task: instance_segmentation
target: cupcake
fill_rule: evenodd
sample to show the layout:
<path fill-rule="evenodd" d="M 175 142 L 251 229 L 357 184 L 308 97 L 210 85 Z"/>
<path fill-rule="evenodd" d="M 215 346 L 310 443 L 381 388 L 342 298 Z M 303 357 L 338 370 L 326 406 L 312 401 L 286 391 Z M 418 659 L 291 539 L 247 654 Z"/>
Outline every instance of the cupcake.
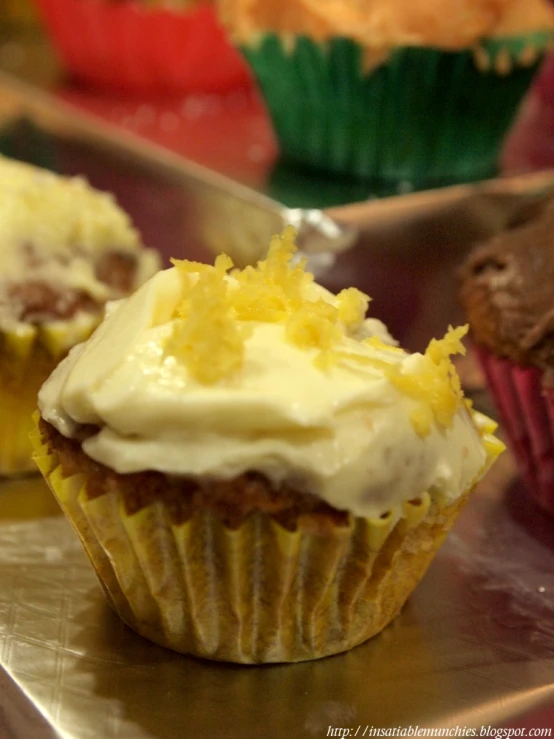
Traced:
<path fill-rule="evenodd" d="M 553 332 L 554 300 L 552 285 L 554 281 L 554 199 L 537 213 L 530 214 L 518 225 L 475 248 L 464 265 L 461 274 L 461 301 L 466 311 L 477 353 L 504 426 L 509 444 L 516 458 L 521 476 L 529 493 L 542 508 L 554 514 L 554 336 Z"/>
<path fill-rule="evenodd" d="M 35 0 L 48 33 L 66 69 L 78 80 L 95 86 L 143 94 L 148 93 L 180 94 L 190 91 L 219 92 L 250 84 L 250 77 L 245 63 L 228 41 L 217 20 L 211 0 Z"/>
<path fill-rule="evenodd" d="M 0 157 L 0 476 L 37 470 L 31 458 L 29 436 L 39 388 L 71 346 L 88 338 L 100 320 L 105 302 L 126 295 L 152 275 L 160 266 L 155 252 L 142 248 L 138 235 L 110 195 L 95 191 L 82 180 L 65 178 L 29 165 Z"/>
<path fill-rule="evenodd" d="M 370 180 L 388 191 L 393 186 L 421 188 L 480 179 L 495 175 L 500 144 L 551 38 L 554 25 L 554 10 L 547 0 L 342 0 L 284 0 L 281 4 L 264 0 L 218 0 L 221 17 L 251 66 L 271 116 L 283 157 L 320 169 Z"/>
<path fill-rule="evenodd" d="M 199 657 L 242 663 L 295 662 L 345 651 L 378 633 L 395 617 L 418 582 L 477 481 L 502 449 L 491 421 L 469 410 L 449 356 L 462 350 L 463 329 L 450 330 L 444 340 L 431 342 L 425 354 L 409 355 L 397 347 L 380 321 L 364 318 L 369 298 L 353 288 L 334 295 L 314 283 L 303 262 L 292 263 L 294 231 L 273 240 L 266 259 L 243 270 L 231 270 L 231 259 L 220 255 L 213 266 L 183 261 L 154 277 L 130 298 L 115 305 L 90 341 L 74 348 L 41 389 L 34 441 L 38 466 L 77 532 L 109 598 L 121 618 L 138 633 L 161 645 Z"/>

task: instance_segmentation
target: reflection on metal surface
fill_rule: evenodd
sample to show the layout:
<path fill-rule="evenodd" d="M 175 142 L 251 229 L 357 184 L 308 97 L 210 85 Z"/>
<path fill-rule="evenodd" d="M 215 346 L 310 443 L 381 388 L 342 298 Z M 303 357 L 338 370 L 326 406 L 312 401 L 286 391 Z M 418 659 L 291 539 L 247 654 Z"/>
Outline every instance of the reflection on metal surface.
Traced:
<path fill-rule="evenodd" d="M 39 475 L 27 475 L 17 479 L 0 479 L 1 496 L 0 501 L 0 523 L 5 520 L 39 519 L 56 514 L 60 512 L 59 506 L 53 497 L 44 493 L 45 483 Z"/>
<path fill-rule="evenodd" d="M 298 247 L 307 254 L 329 253 L 334 254 L 343 252 L 355 244 L 358 236 L 357 227 L 353 225 L 346 227 L 331 218 L 328 214 L 316 209 L 307 209 L 291 208 L 285 210 L 285 217 L 288 222 L 295 227 L 298 234 Z"/>
<path fill-rule="evenodd" d="M 291 222 L 299 228 L 301 247 L 307 253 L 342 253 L 356 242 L 362 247 L 370 241 L 373 247 L 402 250 L 426 243 L 442 249 L 459 248 L 473 241 L 484 238 L 506 226 L 522 208 L 538 202 L 554 189 L 554 171 L 486 182 L 328 208 L 324 211 L 287 208 L 263 194 L 180 156 L 163 147 L 78 110 L 47 91 L 36 89 L 0 71 L 0 134 L 26 120 L 45 135 L 66 146 L 85 146 L 91 154 L 113 158 L 129 169 L 137 168 L 173 186 L 180 192 L 183 208 L 187 211 L 186 230 L 182 235 L 184 249 L 187 241 L 200 242 L 213 253 L 219 253 L 223 245 L 239 266 L 251 262 L 263 255 L 270 236 Z M 54 162 L 38 162 L 48 167 Z"/>
<path fill-rule="evenodd" d="M 262 194 L 190 161 L 186 161 L 164 148 L 145 142 L 136 136 L 121 133 L 118 129 L 79 112 L 47 92 L 37 90 L 0 72 L 0 114 L 5 124 L 27 118 L 41 130 L 58 139 L 78 141 L 100 151 L 111 150 L 118 159 L 128 162 L 141 162 L 142 166 L 171 182 L 181 190 L 189 213 L 189 226 L 193 231 L 189 236 L 194 240 L 199 240 L 213 253 L 227 252 L 239 266 L 243 266 L 263 256 L 271 235 L 279 232 L 294 218 L 299 228 L 302 247 L 307 253 L 324 250 L 333 252 L 342 250 L 353 242 L 355 233 L 353 225 L 344 231 L 339 224 L 330 224 L 330 217 L 318 212 L 300 213 L 292 211 Z"/>
<path fill-rule="evenodd" d="M 467 248 L 469 243 L 487 238 L 509 225 L 524 210 L 538 205 L 554 192 L 554 169 L 510 178 L 492 180 L 470 185 L 461 185 L 395 197 L 326 209 L 327 214 L 346 225 L 353 224 L 359 229 L 365 242 L 370 241 L 374 248 L 383 247 L 400 251 L 424 245 L 439 250 Z"/>

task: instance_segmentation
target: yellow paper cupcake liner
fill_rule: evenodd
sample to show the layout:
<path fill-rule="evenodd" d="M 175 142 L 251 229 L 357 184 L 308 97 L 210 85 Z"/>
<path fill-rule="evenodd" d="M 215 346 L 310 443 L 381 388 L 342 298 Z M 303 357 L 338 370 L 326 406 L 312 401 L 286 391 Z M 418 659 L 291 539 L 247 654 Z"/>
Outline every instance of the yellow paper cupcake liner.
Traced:
<path fill-rule="evenodd" d="M 448 506 L 432 500 L 427 494 L 377 519 L 352 518 L 348 526 L 332 526 L 322 534 L 301 523 L 298 531 L 288 531 L 261 513 L 253 514 L 236 530 L 227 527 L 213 514 L 201 509 L 184 523 L 176 525 L 160 500 L 129 516 L 114 474 L 105 493 L 90 499 L 85 475 L 64 476 L 57 453 L 52 453 L 37 430 L 32 436 L 37 464 L 81 540 L 108 597 L 121 618 L 138 633 L 159 644 L 187 654 L 217 660 L 244 663 L 293 662 L 323 657 L 350 649 L 381 631 L 398 613 L 427 568 L 468 497 L 469 491 Z"/>
<path fill-rule="evenodd" d="M 98 321 L 95 317 L 86 317 L 71 321 L 53 322 L 39 329 L 31 325 L 9 331 L 0 331 L 0 477 L 37 471 L 32 458 L 32 447 L 29 440 L 29 434 L 33 428 L 32 415 L 36 408 L 38 390 L 71 346 L 89 337 Z"/>

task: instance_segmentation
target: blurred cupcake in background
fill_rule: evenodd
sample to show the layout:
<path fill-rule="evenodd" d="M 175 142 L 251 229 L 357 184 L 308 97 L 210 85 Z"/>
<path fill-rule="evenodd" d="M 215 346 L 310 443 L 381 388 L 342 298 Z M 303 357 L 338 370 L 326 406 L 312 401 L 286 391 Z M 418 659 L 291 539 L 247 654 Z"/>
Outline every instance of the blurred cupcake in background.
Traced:
<path fill-rule="evenodd" d="M 35 0 L 56 50 L 69 73 L 80 81 L 96 86 L 150 94 L 176 94 L 192 91 L 218 92 L 249 84 L 250 78 L 245 63 L 228 41 L 217 20 L 210 0 Z"/>
<path fill-rule="evenodd" d="M 529 213 L 516 225 L 474 249 L 461 270 L 461 300 L 466 312 L 478 357 L 485 373 L 489 389 L 496 403 L 509 443 L 517 461 L 520 473 L 532 498 L 545 510 L 554 515 L 554 296 L 552 290 L 554 279 L 554 199 Z"/>
<path fill-rule="evenodd" d="M 94 190 L 82 179 L 61 177 L 45 170 L 0 157 L 0 476 L 36 470 L 31 458 L 29 435 L 40 386 L 72 346 L 88 338 L 102 318 L 104 303 L 127 295 L 158 270 L 160 262 L 156 252 L 144 248 L 128 217 L 116 204 L 111 196 Z"/>
<path fill-rule="evenodd" d="M 390 187 L 391 183 L 406 183 L 415 188 L 482 179 L 496 174 L 500 144 L 551 40 L 554 27 L 554 12 L 547 0 L 379 0 L 285 0 L 279 4 L 262 0 L 218 0 L 221 17 L 251 66 L 264 96 L 284 157 L 328 171 L 367 179 Z"/>

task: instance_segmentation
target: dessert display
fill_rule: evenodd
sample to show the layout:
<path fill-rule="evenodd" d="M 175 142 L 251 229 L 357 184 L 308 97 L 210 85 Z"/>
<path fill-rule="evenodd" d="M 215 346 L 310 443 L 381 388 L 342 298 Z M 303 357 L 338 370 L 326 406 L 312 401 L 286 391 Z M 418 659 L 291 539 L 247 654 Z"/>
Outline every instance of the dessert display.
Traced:
<path fill-rule="evenodd" d="M 265 100 L 284 157 L 315 168 L 371 180 L 376 186 L 435 187 L 448 183 L 471 181 L 495 175 L 500 145 L 550 41 L 554 27 L 554 9 L 548 0 L 361 0 L 286 0 L 280 4 L 263 0 L 217 0 L 221 18 L 249 62 Z"/>
<path fill-rule="evenodd" d="M 365 316 L 369 298 L 352 287 L 334 295 L 315 283 L 303 260 L 295 261 L 294 231 L 290 228 L 272 241 L 266 259 L 239 271 L 224 254 L 211 265 L 182 261 L 153 277 L 129 298 L 112 304 L 92 339 L 73 348 L 39 391 L 34 438 L 36 462 L 80 538 L 109 599 L 123 621 L 144 637 L 177 651 L 215 660 L 243 663 L 296 662 L 346 651 L 378 633 L 396 616 L 419 581 L 478 480 L 504 448 L 494 436 L 495 423 L 474 411 L 464 397 L 450 355 L 463 351 L 464 328 L 450 329 L 442 340 L 432 340 L 424 354 L 409 354 L 399 348 L 380 321 Z"/>
<path fill-rule="evenodd" d="M 190 91 L 219 92 L 250 84 L 250 76 L 243 60 L 227 39 L 217 20 L 211 0 L 35 0 L 39 9 L 47 31 L 66 69 L 78 80 L 98 87 L 137 93 L 158 94 L 180 94 Z"/>
<path fill-rule="evenodd" d="M 554 364 L 553 328 L 554 302 L 551 283 L 554 278 L 554 201 L 550 202 L 539 211 L 531 213 L 517 225 L 475 249 L 463 267 L 461 275 L 461 300 L 466 312 L 479 358 L 500 414 L 507 437 L 530 495 L 545 510 L 554 513 Z"/>
<path fill-rule="evenodd" d="M 161 266 L 157 253 L 143 247 L 128 217 L 108 194 L 95 191 L 83 179 L 62 177 L 36 167 L 0 157 L 0 476 L 35 470 L 29 439 L 38 390 L 57 364 L 72 346 L 88 338 L 101 319 L 106 301 L 125 296 L 154 274 Z"/>

